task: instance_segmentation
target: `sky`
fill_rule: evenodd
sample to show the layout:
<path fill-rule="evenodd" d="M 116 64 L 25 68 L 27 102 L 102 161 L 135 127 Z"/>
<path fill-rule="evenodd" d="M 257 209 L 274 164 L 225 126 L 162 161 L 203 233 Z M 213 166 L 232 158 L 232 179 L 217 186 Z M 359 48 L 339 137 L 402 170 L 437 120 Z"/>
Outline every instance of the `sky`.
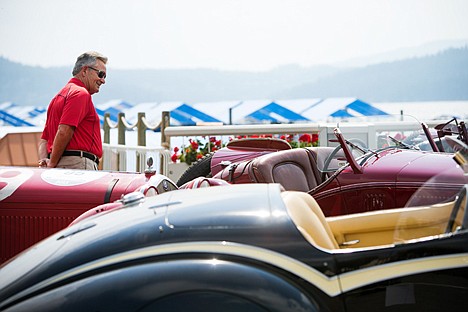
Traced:
<path fill-rule="evenodd" d="M 108 68 L 125 69 L 164 69 L 203 68 L 231 70 L 265 71 L 282 65 L 295 64 L 306 66 L 336 63 L 404 48 L 413 47 L 441 40 L 468 40 L 468 1 L 462 0 L 109 0 L 0 0 L 0 56 L 23 64 L 46 67 L 71 66 L 83 51 L 95 50 L 109 57 Z"/>

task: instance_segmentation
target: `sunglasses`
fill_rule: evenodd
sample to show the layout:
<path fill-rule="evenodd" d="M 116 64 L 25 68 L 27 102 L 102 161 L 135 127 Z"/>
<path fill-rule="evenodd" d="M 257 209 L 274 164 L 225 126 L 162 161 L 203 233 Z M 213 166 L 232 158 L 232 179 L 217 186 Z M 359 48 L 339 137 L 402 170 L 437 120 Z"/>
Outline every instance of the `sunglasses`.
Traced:
<path fill-rule="evenodd" d="M 87 67 L 97 72 L 98 77 L 101 79 L 106 78 L 106 72 L 96 69 L 92 67 L 89 66 Z"/>

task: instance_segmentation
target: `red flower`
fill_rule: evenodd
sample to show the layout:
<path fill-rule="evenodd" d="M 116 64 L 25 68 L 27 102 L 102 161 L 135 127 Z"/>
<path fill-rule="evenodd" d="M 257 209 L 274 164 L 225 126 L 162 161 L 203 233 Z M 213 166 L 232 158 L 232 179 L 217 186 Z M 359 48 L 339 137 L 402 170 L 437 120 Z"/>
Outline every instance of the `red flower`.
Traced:
<path fill-rule="evenodd" d="M 174 147 L 173 151 L 175 152 L 173 153 L 177 153 L 179 150 L 179 149 L 176 145 L 176 147 Z"/>
<path fill-rule="evenodd" d="M 319 135 L 317 133 L 313 133 L 315 134 L 312 134 L 312 142 L 314 143 L 319 141 Z"/>
<path fill-rule="evenodd" d="M 192 140 L 191 139 L 190 143 L 193 150 L 197 150 L 199 146 L 197 142 Z"/>
<path fill-rule="evenodd" d="M 312 136 L 310 134 L 306 133 L 307 134 L 303 134 L 299 137 L 299 141 L 301 142 L 305 142 L 310 143 L 312 140 Z"/>
<path fill-rule="evenodd" d="M 279 139 L 286 140 L 286 136 L 285 135 L 281 135 L 280 137 L 281 138 Z"/>
<path fill-rule="evenodd" d="M 175 163 L 176 163 L 178 159 L 178 155 L 175 153 L 171 156 L 171 160 Z"/>

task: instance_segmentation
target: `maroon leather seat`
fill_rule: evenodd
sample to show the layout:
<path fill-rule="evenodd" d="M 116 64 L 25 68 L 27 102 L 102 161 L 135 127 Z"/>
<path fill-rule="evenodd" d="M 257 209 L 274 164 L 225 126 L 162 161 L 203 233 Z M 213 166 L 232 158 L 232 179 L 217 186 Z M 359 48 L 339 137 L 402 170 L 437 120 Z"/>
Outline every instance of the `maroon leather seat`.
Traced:
<path fill-rule="evenodd" d="M 249 169 L 249 174 L 251 181 L 259 183 L 279 183 L 283 186 L 285 190 L 290 190 L 307 192 L 322 183 L 322 176 L 317 167 L 317 154 L 314 149 L 300 148 L 293 149 L 264 155 L 253 160 Z"/>

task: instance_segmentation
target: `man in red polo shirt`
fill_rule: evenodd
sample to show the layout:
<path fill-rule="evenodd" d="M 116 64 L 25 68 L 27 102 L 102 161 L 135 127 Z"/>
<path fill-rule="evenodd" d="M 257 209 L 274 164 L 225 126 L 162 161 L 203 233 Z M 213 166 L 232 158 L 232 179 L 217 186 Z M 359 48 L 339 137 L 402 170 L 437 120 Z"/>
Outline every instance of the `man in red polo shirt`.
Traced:
<path fill-rule="evenodd" d="M 88 169 L 93 170 L 98 170 L 99 160 L 102 156 L 102 145 L 99 118 L 91 98 L 92 94 L 99 92 L 100 86 L 105 83 L 107 57 L 95 52 L 86 52 L 78 57 L 72 73 L 73 77 L 67 84 L 52 100 L 48 108 L 46 122 L 39 145 L 39 166 L 51 168 Z"/>

